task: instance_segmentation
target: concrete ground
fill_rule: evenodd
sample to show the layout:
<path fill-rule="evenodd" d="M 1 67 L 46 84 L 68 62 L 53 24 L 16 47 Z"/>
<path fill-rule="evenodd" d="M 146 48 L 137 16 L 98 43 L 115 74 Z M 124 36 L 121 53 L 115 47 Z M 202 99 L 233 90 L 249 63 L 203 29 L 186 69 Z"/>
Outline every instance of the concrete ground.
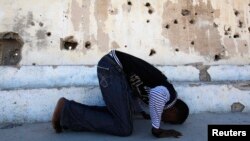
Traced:
<path fill-rule="evenodd" d="M 69 131 L 58 134 L 55 133 L 51 126 L 51 122 L 43 123 L 32 123 L 16 124 L 10 123 L 0 124 L 0 135 L 1 141 L 70 141 L 82 141 L 86 140 L 101 141 L 115 141 L 119 140 L 130 141 L 141 141 L 158 140 L 158 141 L 167 139 L 158 139 L 152 136 L 150 131 L 151 127 L 149 120 L 143 120 L 136 117 L 134 125 L 134 131 L 132 135 L 128 137 L 120 137 L 108 135 L 100 133 L 82 132 L 75 132 Z M 175 129 L 181 132 L 184 135 L 177 139 L 175 138 L 168 138 L 167 141 L 188 141 L 186 140 L 193 141 L 207 141 L 207 128 L 209 124 L 237 124 L 250 125 L 250 113 L 199 113 L 197 114 L 191 114 L 187 120 L 183 125 L 178 125 L 162 124 L 162 127 L 168 129 Z"/>

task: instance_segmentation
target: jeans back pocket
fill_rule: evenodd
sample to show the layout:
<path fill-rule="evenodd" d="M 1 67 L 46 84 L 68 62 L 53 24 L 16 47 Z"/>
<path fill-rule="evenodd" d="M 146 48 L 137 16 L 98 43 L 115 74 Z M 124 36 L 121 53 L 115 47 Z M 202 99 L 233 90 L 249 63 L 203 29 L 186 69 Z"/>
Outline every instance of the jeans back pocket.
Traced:
<path fill-rule="evenodd" d="M 110 68 L 101 66 L 97 66 L 98 68 L 98 75 L 99 83 L 101 87 L 107 88 L 111 82 L 111 79 L 112 75 L 110 73 Z"/>

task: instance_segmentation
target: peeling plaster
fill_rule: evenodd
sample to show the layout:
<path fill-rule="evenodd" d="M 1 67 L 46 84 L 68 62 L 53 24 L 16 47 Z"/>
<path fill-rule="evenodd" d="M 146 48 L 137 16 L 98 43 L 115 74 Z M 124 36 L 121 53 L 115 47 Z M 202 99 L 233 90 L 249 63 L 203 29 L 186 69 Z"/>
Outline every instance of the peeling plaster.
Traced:
<path fill-rule="evenodd" d="M 73 25 L 75 31 L 83 31 L 84 39 L 84 40 L 88 40 L 90 35 L 90 29 L 89 31 L 90 25 L 90 15 L 91 1 L 87 0 L 83 0 L 79 2 L 77 0 L 73 0 L 71 4 L 70 11 L 71 11 L 70 16 L 71 14 L 71 21 Z M 85 51 L 84 49 L 83 51 Z"/>
<path fill-rule="evenodd" d="M 224 35 L 222 39 L 221 38 L 222 43 L 225 47 L 228 52 L 229 57 L 239 56 L 244 57 L 244 56 L 248 56 L 249 52 L 250 38 L 249 34 L 247 32 L 247 28 L 249 25 L 249 15 L 250 17 L 249 8 L 249 1 L 245 0 L 237 1 L 229 0 L 231 1 L 217 1 L 211 0 L 212 4 L 214 8 L 216 8 L 220 9 L 221 13 L 220 17 L 215 20 L 223 26 L 222 26 L 218 28 L 219 30 L 221 35 Z M 245 47 L 242 46 L 242 42 L 246 42 L 246 44 L 244 44 Z M 231 29 L 228 32 L 227 29 Z"/>
<path fill-rule="evenodd" d="M 107 20 L 108 16 L 108 9 L 110 4 L 110 0 L 97 0 L 95 4 L 95 16 L 97 23 L 98 28 L 97 33 L 97 38 L 98 44 L 100 51 L 104 52 L 109 50 L 109 37 L 108 33 L 105 33 L 105 21 Z"/>
<path fill-rule="evenodd" d="M 206 57 L 213 58 L 215 54 L 223 52 L 224 50 L 220 40 L 221 38 L 218 29 L 213 27 L 214 19 L 219 17 L 219 11 L 212 8 L 210 1 L 207 4 L 200 0 L 198 5 L 193 5 L 191 0 L 180 0 L 178 4 L 167 1 L 164 5 L 164 9 L 162 17 L 163 19 L 163 25 L 167 25 L 168 29 L 162 29 L 162 34 L 165 38 L 169 39 L 172 46 L 177 48 L 183 52 L 190 53 L 190 49 L 193 49 L 201 55 Z M 190 11 L 186 15 L 184 11 Z M 169 13 L 172 13 L 170 17 Z"/>
<path fill-rule="evenodd" d="M 79 30 L 81 22 L 83 17 L 82 18 L 83 9 L 79 3 L 78 4 L 77 0 L 72 0 L 71 7 L 71 20 L 73 24 L 74 30 L 77 31 Z"/>
<path fill-rule="evenodd" d="M 119 44 L 115 41 L 112 42 L 112 47 L 113 49 L 117 49 L 120 48 Z"/>
<path fill-rule="evenodd" d="M 197 65 L 196 68 L 200 70 L 199 77 L 200 81 L 211 81 L 211 77 L 209 73 L 208 72 L 208 68 L 209 70 L 210 66 L 201 65 Z"/>
<path fill-rule="evenodd" d="M 24 39 L 25 45 L 23 52 L 24 54 L 21 65 L 30 65 L 35 62 L 38 65 L 63 65 L 65 61 L 68 64 L 89 64 L 93 65 L 106 52 L 112 48 L 118 47 L 114 41 L 120 46 L 119 50 L 138 55 L 149 60 L 154 64 L 167 65 L 180 65 L 192 63 L 201 62 L 206 65 L 235 64 L 249 64 L 250 42 L 249 1 L 245 0 L 238 1 L 230 0 L 173 0 L 151 1 L 126 1 L 104 0 L 95 1 L 89 0 L 80 0 L 64 1 L 56 0 L 52 1 L 46 0 L 42 2 L 29 2 L 22 0 L 14 3 L 10 1 L 0 1 L 0 19 L 5 22 L 0 25 L 0 29 L 4 29 L 18 33 Z M 60 38 L 64 37 L 73 34 L 79 44 L 77 52 L 64 52 L 60 50 Z M 153 48 L 157 53 L 152 56 L 148 56 Z M 85 45 L 89 40 L 91 47 Z M 97 58 L 91 58 L 92 54 L 98 56 Z M 36 8 L 29 6 L 36 4 Z M 38 59 L 35 54 L 40 56 Z M 49 60 L 54 60 L 53 63 Z"/>
<path fill-rule="evenodd" d="M 241 83 L 233 85 L 234 87 L 240 90 L 246 91 L 250 91 L 250 82 L 246 83 Z"/>

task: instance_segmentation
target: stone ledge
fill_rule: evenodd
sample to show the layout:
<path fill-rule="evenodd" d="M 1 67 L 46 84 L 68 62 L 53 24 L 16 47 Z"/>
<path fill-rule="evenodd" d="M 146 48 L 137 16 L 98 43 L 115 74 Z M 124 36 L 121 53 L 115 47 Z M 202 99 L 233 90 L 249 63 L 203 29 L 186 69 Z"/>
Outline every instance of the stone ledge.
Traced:
<path fill-rule="evenodd" d="M 77 86 L 85 86 L 98 85 L 98 82 L 96 72 L 96 66 L 23 66 L 19 68 L 15 67 L 10 67 L 0 66 L 0 79 L 2 83 L 0 83 L 0 89 L 17 89 L 48 88 L 60 87 Z M 175 82 L 175 81 L 180 82 L 190 81 L 191 82 L 205 82 L 203 81 L 211 82 L 215 82 L 240 81 L 246 81 L 250 80 L 250 65 L 238 66 L 233 65 L 209 66 L 200 66 L 190 65 L 188 66 L 157 66 L 162 72 L 168 76 L 169 80 Z"/>
<path fill-rule="evenodd" d="M 105 106 L 100 90 L 98 86 L 86 86 L 84 87 L 51 88 L 49 89 L 44 88 L 38 89 L 12 90 L 4 90 L 0 91 L 0 122 L 37 122 L 50 121 L 52 114 L 54 108 L 57 101 L 60 97 L 65 97 L 69 99 L 74 100 L 78 102 L 90 105 L 94 105 Z M 231 112 L 231 110 L 237 111 L 237 106 L 243 106 L 242 112 L 250 112 L 250 102 L 249 104 L 250 94 L 249 83 L 236 83 L 232 84 L 228 83 L 227 84 L 213 83 L 180 83 L 178 82 L 174 84 L 179 95 L 179 97 L 186 101 L 190 108 L 190 113 L 213 112 Z M 238 86 L 243 86 L 244 90 L 243 88 Z"/>

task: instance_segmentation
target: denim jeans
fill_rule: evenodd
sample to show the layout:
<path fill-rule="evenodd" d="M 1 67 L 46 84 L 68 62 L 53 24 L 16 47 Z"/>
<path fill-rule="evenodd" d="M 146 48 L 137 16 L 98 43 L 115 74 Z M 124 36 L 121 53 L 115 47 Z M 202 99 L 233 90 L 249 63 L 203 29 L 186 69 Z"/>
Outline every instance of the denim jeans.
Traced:
<path fill-rule="evenodd" d="M 61 125 L 62 127 L 77 131 L 87 131 L 100 132 L 120 136 L 128 136 L 132 134 L 133 129 L 132 106 L 132 99 L 131 101 L 132 92 L 124 73 L 121 67 L 115 62 L 111 56 L 105 55 L 98 63 L 97 72 L 98 76 L 99 84 L 102 94 L 106 106 L 90 106 L 72 101 L 67 100 L 63 108 L 61 115 Z"/>

